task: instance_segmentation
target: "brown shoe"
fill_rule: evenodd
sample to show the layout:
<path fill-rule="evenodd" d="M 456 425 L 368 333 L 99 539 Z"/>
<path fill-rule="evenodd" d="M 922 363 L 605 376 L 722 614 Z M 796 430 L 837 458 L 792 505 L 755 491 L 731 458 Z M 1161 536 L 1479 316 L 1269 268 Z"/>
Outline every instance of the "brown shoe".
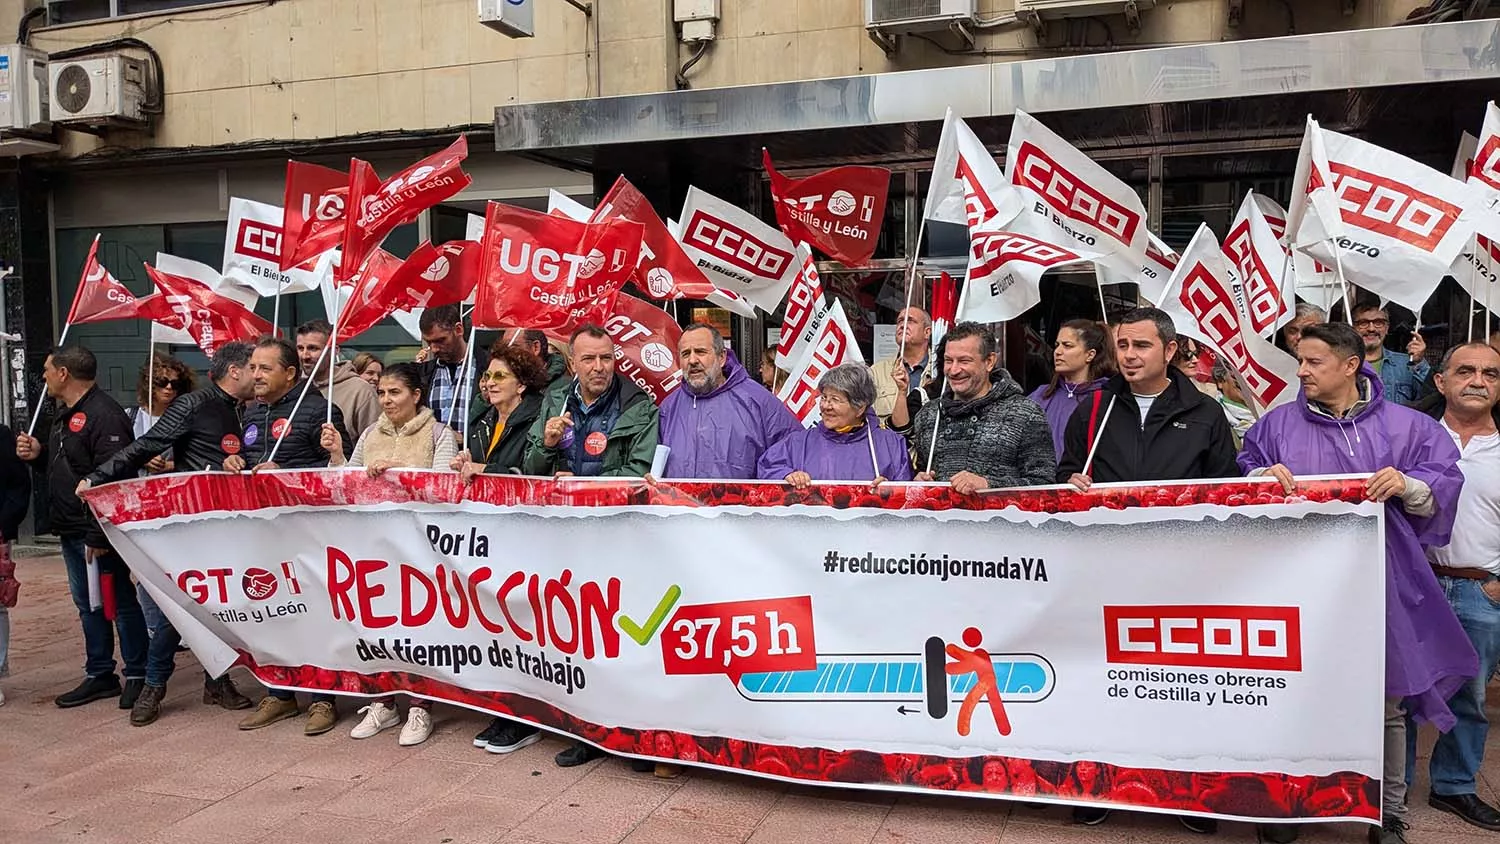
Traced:
<path fill-rule="evenodd" d="M 282 700 L 273 696 L 266 696 L 260 702 L 256 709 L 241 721 L 237 727 L 241 730 L 256 730 L 295 716 L 299 713 L 299 708 L 295 699 L 287 700 Z"/>
<path fill-rule="evenodd" d="M 655 778 L 668 779 L 678 778 L 683 770 L 682 766 L 674 764 L 660 762 L 655 765 L 654 774 Z"/>
<path fill-rule="evenodd" d="M 148 684 L 144 685 L 133 706 L 130 713 L 130 723 L 134 726 L 143 726 L 148 725 L 156 721 L 159 715 L 159 707 L 164 694 L 164 687 Z"/>
<path fill-rule="evenodd" d="M 329 731 L 336 725 L 338 718 L 333 702 L 319 700 L 311 703 L 308 709 L 308 717 L 304 731 L 305 736 L 314 736 L 321 735 Z"/>
<path fill-rule="evenodd" d="M 203 700 L 204 704 L 217 705 L 227 710 L 241 710 L 251 708 L 255 704 L 239 692 L 229 677 L 223 677 L 215 680 L 205 679 Z"/>

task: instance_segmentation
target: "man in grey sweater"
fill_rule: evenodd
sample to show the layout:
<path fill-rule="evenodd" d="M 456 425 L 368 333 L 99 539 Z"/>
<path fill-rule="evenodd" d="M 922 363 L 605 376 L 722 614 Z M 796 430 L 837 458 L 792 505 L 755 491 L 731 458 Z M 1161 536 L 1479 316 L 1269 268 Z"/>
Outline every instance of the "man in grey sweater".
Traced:
<path fill-rule="evenodd" d="M 1056 456 L 1048 422 L 1040 407 L 1025 397 L 1023 390 L 1004 369 L 996 369 L 997 341 L 993 334 L 979 323 L 961 322 L 947 333 L 942 368 L 950 392 L 923 406 L 912 420 L 903 402 L 897 402 L 890 417 L 891 428 L 906 435 L 913 451 L 918 480 L 948 480 L 960 494 L 971 494 L 981 489 L 1051 484 L 1055 482 Z M 895 372 L 898 387 L 904 389 L 901 372 Z"/>

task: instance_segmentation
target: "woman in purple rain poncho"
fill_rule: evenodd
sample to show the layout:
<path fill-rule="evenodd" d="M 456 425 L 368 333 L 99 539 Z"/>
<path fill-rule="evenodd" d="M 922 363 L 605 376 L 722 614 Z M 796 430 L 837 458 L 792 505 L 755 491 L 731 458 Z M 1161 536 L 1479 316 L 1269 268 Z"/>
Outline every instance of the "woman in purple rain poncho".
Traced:
<path fill-rule="evenodd" d="M 1050 382 L 1032 392 L 1028 397 L 1042 407 L 1049 423 L 1058 459 L 1063 455 L 1063 435 L 1067 424 L 1078 404 L 1100 389 L 1116 371 L 1107 327 L 1093 320 L 1075 319 L 1066 322 L 1059 328 L 1053 357 L 1055 375 Z"/>
<path fill-rule="evenodd" d="M 757 475 L 760 480 L 785 480 L 800 489 L 814 481 L 839 480 L 874 480 L 909 481 L 912 477 L 910 457 L 905 437 L 879 427 L 873 408 L 876 390 L 868 368 L 858 364 L 845 364 L 828 370 L 819 383 L 821 420 L 811 428 L 793 432 L 766 450 L 759 461 Z"/>
<path fill-rule="evenodd" d="M 1248 432 L 1238 462 L 1248 474 L 1271 473 L 1288 485 L 1293 475 L 1374 473 L 1367 485 L 1372 498 L 1386 502 L 1386 697 L 1403 699 L 1407 714 L 1447 731 L 1456 722 L 1445 701 L 1477 672 L 1477 655 L 1439 585 L 1422 549 L 1448 544 L 1463 478 L 1457 448 L 1436 421 L 1419 412 L 1386 401 L 1380 377 L 1363 362 L 1363 343 L 1351 327 L 1337 322 L 1305 329 L 1298 347 L 1303 387 L 1296 401 L 1267 412 Z M 1387 757 L 1385 778 L 1387 833 L 1393 823 L 1403 830 L 1404 766 Z M 1404 757 L 1404 725 L 1387 704 L 1386 754 L 1397 753 L 1393 740 L 1400 734 L 1400 755 Z"/>

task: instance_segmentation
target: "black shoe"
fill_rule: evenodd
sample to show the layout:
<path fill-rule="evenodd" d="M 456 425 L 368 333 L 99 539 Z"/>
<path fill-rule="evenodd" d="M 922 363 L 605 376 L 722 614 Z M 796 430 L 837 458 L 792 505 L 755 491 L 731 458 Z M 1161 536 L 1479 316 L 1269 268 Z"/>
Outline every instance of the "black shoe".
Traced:
<path fill-rule="evenodd" d="M 513 722 L 502 722 L 502 728 L 486 745 L 487 752 L 499 754 L 505 754 L 517 751 L 541 740 L 542 736 L 540 729 L 529 725 Z"/>
<path fill-rule="evenodd" d="M 1405 833 L 1409 826 L 1402 818 L 1387 813 L 1382 827 L 1378 829 L 1372 828 L 1368 834 L 1368 841 L 1372 844 L 1408 844 Z"/>
<path fill-rule="evenodd" d="M 128 710 L 132 709 L 145 683 L 144 679 L 127 679 L 124 683 L 123 690 L 120 696 L 118 707 L 123 710 Z"/>
<path fill-rule="evenodd" d="M 1073 823 L 1088 826 L 1094 826 L 1104 823 L 1111 814 L 1111 810 L 1097 807 L 1076 807 L 1072 813 Z"/>
<path fill-rule="evenodd" d="M 630 763 L 632 771 L 638 773 L 653 773 L 656 768 L 656 763 L 650 760 L 632 759 Z"/>
<path fill-rule="evenodd" d="M 1429 796 L 1428 804 L 1432 807 L 1455 815 L 1470 824 L 1480 828 L 1492 831 L 1500 831 L 1500 812 L 1480 799 L 1474 793 L 1459 795 L 1441 795 L 1434 793 Z"/>
<path fill-rule="evenodd" d="M 1192 832 L 1202 835 L 1209 835 L 1216 834 L 1218 830 L 1218 823 L 1216 819 L 1191 816 L 1176 816 L 1182 826 Z"/>
<path fill-rule="evenodd" d="M 1275 824 L 1269 823 L 1257 825 L 1257 839 L 1264 844 L 1292 844 L 1299 838 L 1300 830 L 1297 825 L 1289 824 Z"/>
<path fill-rule="evenodd" d="M 255 704 L 239 692 L 228 676 L 215 679 L 205 679 L 203 699 L 204 704 L 220 706 L 224 709 L 233 711 L 252 708 Z"/>
<path fill-rule="evenodd" d="M 119 679 L 115 674 L 100 677 L 88 677 L 77 687 L 56 697 L 55 704 L 60 708 L 70 708 L 121 695 L 122 689 Z"/>
<path fill-rule="evenodd" d="M 555 764 L 559 767 L 567 768 L 582 765 L 588 762 L 602 757 L 607 754 L 593 746 L 581 742 L 577 742 L 554 756 Z"/>
<path fill-rule="evenodd" d="M 134 726 L 143 726 L 151 724 L 158 719 L 160 704 L 164 695 L 164 687 L 145 684 L 130 713 L 130 723 Z"/>
<path fill-rule="evenodd" d="M 493 718 L 484 730 L 475 736 L 473 743 L 475 747 L 484 748 L 504 729 L 507 724 L 506 720 L 501 718 Z"/>

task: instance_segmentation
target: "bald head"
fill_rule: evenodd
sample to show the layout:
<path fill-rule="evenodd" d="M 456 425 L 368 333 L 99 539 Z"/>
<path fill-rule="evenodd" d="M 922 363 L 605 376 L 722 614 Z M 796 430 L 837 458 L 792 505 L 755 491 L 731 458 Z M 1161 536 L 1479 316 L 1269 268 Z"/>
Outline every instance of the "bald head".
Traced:
<path fill-rule="evenodd" d="M 931 336 L 931 318 L 923 309 L 915 307 L 908 307 L 899 312 L 896 324 L 896 335 L 903 348 L 903 356 L 915 364 L 924 356 L 930 344 Z"/>

